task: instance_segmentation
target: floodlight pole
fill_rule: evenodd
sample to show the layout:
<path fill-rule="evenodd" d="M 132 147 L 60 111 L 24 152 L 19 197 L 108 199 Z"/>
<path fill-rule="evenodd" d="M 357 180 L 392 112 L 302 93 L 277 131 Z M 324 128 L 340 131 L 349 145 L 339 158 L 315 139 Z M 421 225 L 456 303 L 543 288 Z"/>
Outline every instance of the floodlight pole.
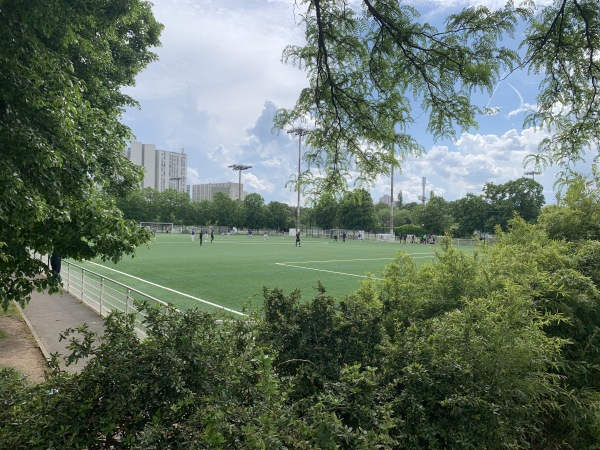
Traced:
<path fill-rule="evenodd" d="M 300 232 L 300 187 L 301 165 L 301 144 L 302 136 L 306 134 L 308 130 L 300 127 L 286 131 L 288 133 L 297 135 L 299 139 L 298 150 L 298 167 L 297 190 L 297 207 L 296 228 L 296 232 Z"/>
<path fill-rule="evenodd" d="M 393 187 L 394 181 L 394 165 L 392 161 L 391 166 L 391 184 L 390 197 L 391 195 L 390 204 L 390 233 L 395 241 L 394 232 L 394 191 Z M 394 159 L 394 146 L 392 143 L 391 150 L 391 155 Z"/>
<path fill-rule="evenodd" d="M 532 180 L 535 181 L 535 175 L 539 175 L 542 173 L 538 171 L 528 171 L 530 172 L 525 172 L 524 175 L 530 175 L 532 176 Z"/>
<path fill-rule="evenodd" d="M 228 166 L 228 167 L 238 171 L 239 172 L 238 187 L 238 202 L 241 202 L 241 171 L 249 169 L 253 167 L 250 165 L 247 165 L 233 164 Z"/>

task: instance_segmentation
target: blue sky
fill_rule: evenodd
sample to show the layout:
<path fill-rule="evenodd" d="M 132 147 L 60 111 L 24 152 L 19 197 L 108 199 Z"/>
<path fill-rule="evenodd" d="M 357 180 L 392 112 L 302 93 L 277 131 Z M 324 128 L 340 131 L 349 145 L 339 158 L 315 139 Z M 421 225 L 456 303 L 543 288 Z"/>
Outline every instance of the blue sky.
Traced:
<path fill-rule="evenodd" d="M 297 25 L 293 0 L 154 0 L 154 14 L 165 27 L 161 40 L 163 45 L 156 49 L 159 59 L 138 76 L 136 86 L 125 91 L 139 101 L 141 109 L 128 109 L 122 120 L 133 130 L 138 141 L 173 151 L 184 149 L 188 156 L 188 184 L 204 183 L 237 182 L 239 174 L 226 167 L 231 164 L 251 164 L 253 168 L 242 173 L 245 192 L 260 194 L 266 200 L 296 204 L 296 194 L 285 185 L 297 171 L 298 138 L 287 133 L 273 134 L 271 120 L 277 108 L 293 106 L 300 90 L 307 85 L 306 74 L 281 62 L 282 50 L 289 44 L 302 44 L 304 30 Z M 422 176 L 427 178 L 426 195 L 431 191 L 449 201 L 463 197 L 468 193 L 481 194 L 484 182 L 503 183 L 519 177 L 532 168 L 523 167 L 524 156 L 535 151 L 545 133 L 522 127 L 525 110 L 534 108 L 539 79 L 522 71 L 510 75 L 498 85 L 493 95 L 483 94 L 477 97 L 478 105 L 497 108 L 497 114 L 481 117 L 479 128 L 459 134 L 457 139 L 433 142 L 424 130 L 424 124 L 415 124 L 414 135 L 426 150 L 422 157 L 406 159 L 401 173 L 394 176 L 394 196 L 401 190 L 405 202 L 416 201 L 422 190 Z M 486 4 L 494 8 L 503 2 L 493 1 L 430 0 L 415 2 L 424 19 L 440 27 L 443 19 L 453 8 L 475 4 Z M 543 184 L 547 202 L 553 202 L 556 169 L 549 169 L 535 179 Z M 375 201 L 390 191 L 390 178 L 381 176 L 370 190 Z"/>

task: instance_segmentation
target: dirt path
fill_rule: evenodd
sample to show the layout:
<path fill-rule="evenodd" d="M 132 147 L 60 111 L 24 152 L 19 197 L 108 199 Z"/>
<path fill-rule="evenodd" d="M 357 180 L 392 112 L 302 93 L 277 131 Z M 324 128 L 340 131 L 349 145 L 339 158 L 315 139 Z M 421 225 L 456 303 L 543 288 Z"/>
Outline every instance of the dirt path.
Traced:
<path fill-rule="evenodd" d="M 44 380 L 44 373 L 48 368 L 48 364 L 27 325 L 18 312 L 8 315 L 0 315 L 0 331 L 4 332 L 0 338 L 0 367 L 12 367 L 17 369 L 27 375 L 32 382 L 40 382 Z"/>

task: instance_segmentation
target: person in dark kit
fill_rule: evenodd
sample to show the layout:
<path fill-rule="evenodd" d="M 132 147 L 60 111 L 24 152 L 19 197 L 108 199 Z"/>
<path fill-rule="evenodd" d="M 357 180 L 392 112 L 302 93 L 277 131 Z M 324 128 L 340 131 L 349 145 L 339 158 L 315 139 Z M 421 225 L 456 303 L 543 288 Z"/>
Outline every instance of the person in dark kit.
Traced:
<path fill-rule="evenodd" d="M 55 255 L 57 254 L 52 254 L 50 259 L 50 263 L 52 271 L 58 276 L 60 276 L 61 268 L 61 263 L 62 259 L 61 256 Z"/>
<path fill-rule="evenodd" d="M 342 234 L 342 242 L 345 243 L 346 241 L 346 239 L 347 235 L 345 231 Z"/>
<path fill-rule="evenodd" d="M 296 234 L 296 239 L 295 241 L 296 247 L 300 247 L 300 233 L 299 230 Z"/>
<path fill-rule="evenodd" d="M 210 235 L 210 240 L 211 238 L 210 242 L 212 243 L 214 240 L 214 230 L 211 230 Z"/>
<path fill-rule="evenodd" d="M 199 243 L 201 247 L 202 246 L 203 240 L 203 233 L 202 229 L 201 229 L 198 235 L 199 239 Z"/>
<path fill-rule="evenodd" d="M 338 236 L 336 235 L 333 236 L 334 240 L 334 243 L 337 243 L 338 240 Z"/>

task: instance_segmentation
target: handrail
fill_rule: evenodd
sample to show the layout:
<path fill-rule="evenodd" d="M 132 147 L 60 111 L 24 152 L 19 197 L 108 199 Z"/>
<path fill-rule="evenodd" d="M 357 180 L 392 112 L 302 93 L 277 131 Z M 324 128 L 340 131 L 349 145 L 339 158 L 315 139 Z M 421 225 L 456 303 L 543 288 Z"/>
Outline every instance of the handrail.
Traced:
<path fill-rule="evenodd" d="M 133 292 L 141 295 L 157 303 L 161 304 L 161 306 L 169 307 L 169 304 L 148 294 L 117 281 L 98 273 L 83 267 L 71 262 L 63 260 L 63 263 L 66 263 L 68 267 L 72 266 L 94 275 L 105 279 L 115 284 L 120 286 Z"/>
<path fill-rule="evenodd" d="M 134 326 L 139 336 L 143 338 L 147 336 L 147 331 L 143 322 L 144 314 L 138 311 L 134 304 L 134 300 L 147 300 L 161 307 L 170 307 L 167 303 L 143 292 L 79 265 L 63 260 L 63 269 L 61 273 L 63 289 L 94 310 L 103 317 L 114 311 L 119 311 L 129 314 L 134 313 L 136 317 Z M 178 308 L 174 311 L 181 312 Z"/>

